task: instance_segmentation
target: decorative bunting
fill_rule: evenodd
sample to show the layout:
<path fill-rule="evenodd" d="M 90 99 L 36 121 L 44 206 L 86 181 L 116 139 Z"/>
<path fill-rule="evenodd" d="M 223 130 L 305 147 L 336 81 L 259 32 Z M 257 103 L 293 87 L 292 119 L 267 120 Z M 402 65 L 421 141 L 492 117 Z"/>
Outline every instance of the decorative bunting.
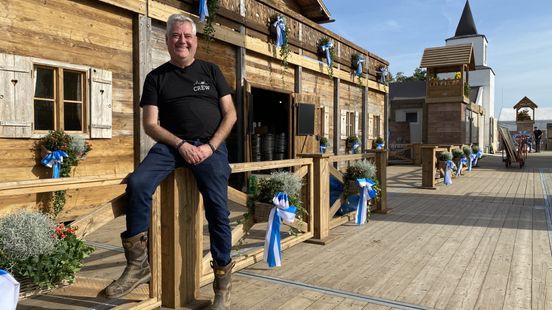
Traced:
<path fill-rule="evenodd" d="M 295 206 L 289 206 L 288 195 L 283 192 L 278 192 L 273 199 L 273 204 L 276 206 L 271 210 L 268 221 L 268 228 L 265 236 L 264 255 L 264 259 L 267 263 L 269 267 L 281 266 L 281 249 L 280 230 L 281 222 L 283 221 L 291 225 L 295 219 L 297 210 Z"/>

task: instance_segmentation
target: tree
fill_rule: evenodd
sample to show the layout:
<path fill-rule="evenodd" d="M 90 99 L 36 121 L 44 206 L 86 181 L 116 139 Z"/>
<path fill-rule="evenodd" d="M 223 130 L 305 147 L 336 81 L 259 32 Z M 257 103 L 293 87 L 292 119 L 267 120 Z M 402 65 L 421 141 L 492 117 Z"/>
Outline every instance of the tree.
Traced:
<path fill-rule="evenodd" d="M 393 77 L 391 73 L 391 76 L 390 82 L 396 82 L 417 81 L 425 81 L 427 77 L 427 73 L 425 69 L 419 67 L 414 70 L 414 71 L 412 76 L 405 76 L 403 72 L 397 72 L 394 78 Z"/>

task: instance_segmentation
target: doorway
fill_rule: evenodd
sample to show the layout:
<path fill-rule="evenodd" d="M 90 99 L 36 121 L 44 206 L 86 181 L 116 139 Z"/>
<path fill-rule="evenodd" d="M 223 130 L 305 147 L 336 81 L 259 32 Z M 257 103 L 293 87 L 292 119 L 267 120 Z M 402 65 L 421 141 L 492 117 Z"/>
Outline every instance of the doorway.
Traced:
<path fill-rule="evenodd" d="M 289 159 L 292 153 L 292 146 L 290 102 L 290 94 L 268 90 L 260 88 L 251 87 L 251 96 L 249 99 L 249 123 L 250 151 L 249 158 L 253 161 L 263 161 Z"/>

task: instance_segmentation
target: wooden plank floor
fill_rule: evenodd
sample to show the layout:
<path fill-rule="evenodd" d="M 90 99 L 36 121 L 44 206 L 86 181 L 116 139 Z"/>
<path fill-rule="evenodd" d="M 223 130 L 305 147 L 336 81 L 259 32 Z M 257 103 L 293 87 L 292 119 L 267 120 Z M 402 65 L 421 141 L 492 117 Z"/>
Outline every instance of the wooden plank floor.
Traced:
<path fill-rule="evenodd" d="M 389 205 L 394 211 L 386 215 L 373 214 L 368 225 L 358 226 L 348 223 L 333 230 L 331 234 L 337 236 L 336 240 L 325 246 L 303 243 L 284 251 L 282 268 L 269 269 L 263 261 L 234 275 L 232 309 L 402 309 L 410 307 L 414 309 L 552 309 L 552 261 L 549 230 L 546 213 L 548 208 L 552 208 L 552 151 L 530 155 L 526 165 L 522 170 L 516 166 L 506 169 L 498 156 L 489 156 L 480 161 L 480 167 L 462 177 L 454 179 L 451 186 L 439 186 L 437 190 L 423 190 L 418 188 L 421 184 L 421 168 L 413 166 L 390 166 L 388 170 Z M 50 295 L 24 300 L 19 309 L 110 309 L 115 303 L 101 299 L 70 297 L 75 303 L 69 306 L 61 293 L 55 291 Z M 115 249 L 98 251 L 80 276 L 116 277 L 120 273 L 122 254 Z M 112 226 L 112 232 L 105 231 L 93 237 L 92 241 L 120 246 L 116 236 L 124 221 Z M 210 286 L 205 286 L 201 291 L 204 296 L 212 296 Z"/>

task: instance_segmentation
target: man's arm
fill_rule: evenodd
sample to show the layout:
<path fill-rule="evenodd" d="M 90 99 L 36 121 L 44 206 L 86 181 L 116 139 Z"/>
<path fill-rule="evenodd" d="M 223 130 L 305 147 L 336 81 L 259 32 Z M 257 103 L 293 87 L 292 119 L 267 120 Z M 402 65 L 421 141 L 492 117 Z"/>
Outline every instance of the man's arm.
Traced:
<path fill-rule="evenodd" d="M 231 130 L 237 119 L 237 115 L 236 112 L 231 95 L 229 94 L 220 98 L 220 105 L 223 117 L 220 124 L 215 133 L 209 142 L 216 150 L 229 134 Z M 204 156 L 203 160 L 210 156 L 213 153 L 209 145 L 203 145 L 199 147 Z"/>
<path fill-rule="evenodd" d="M 146 134 L 158 142 L 163 143 L 178 149 L 181 156 L 190 164 L 196 164 L 202 161 L 201 155 L 197 147 L 188 143 L 181 144 L 182 140 L 158 124 L 158 113 L 159 115 L 158 107 L 153 105 L 145 105 L 143 108 L 143 127 Z"/>

